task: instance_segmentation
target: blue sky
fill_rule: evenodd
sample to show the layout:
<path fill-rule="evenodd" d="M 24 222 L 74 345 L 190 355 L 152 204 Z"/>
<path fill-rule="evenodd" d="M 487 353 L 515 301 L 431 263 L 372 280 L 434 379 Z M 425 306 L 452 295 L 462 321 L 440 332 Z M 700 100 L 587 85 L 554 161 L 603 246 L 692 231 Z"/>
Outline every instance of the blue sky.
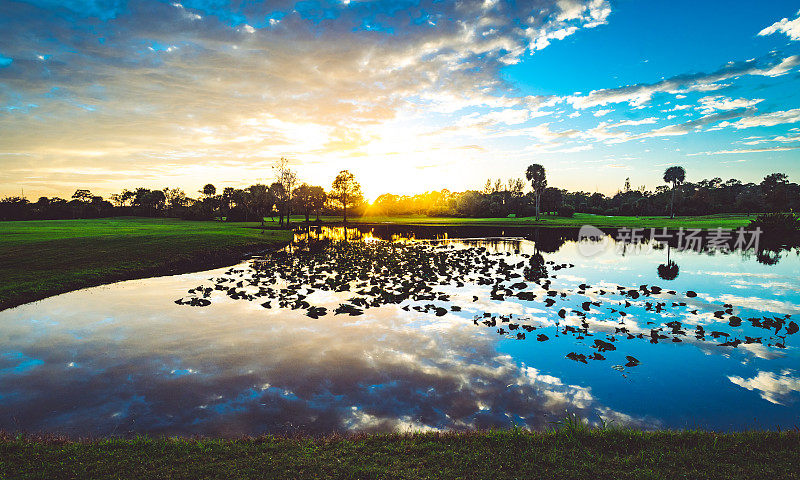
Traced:
<path fill-rule="evenodd" d="M 303 181 L 328 186 L 337 171 L 349 167 L 361 180 L 368 198 L 387 192 L 415 193 L 433 189 L 479 189 L 487 178 L 520 178 L 529 163 L 541 163 L 547 168 L 550 186 L 614 194 L 629 176 L 633 185 L 656 188 L 667 165 L 685 165 L 689 180 L 717 177 L 759 181 L 765 174 L 780 171 L 800 182 L 800 6 L 797 2 L 577 0 L 506 1 L 285 1 L 265 2 L 121 0 L 0 2 L 0 195 L 67 195 L 80 186 L 105 195 L 131 186 L 179 186 L 191 194 L 209 180 L 221 187 L 271 181 L 271 166 L 281 155 L 289 158 Z"/>

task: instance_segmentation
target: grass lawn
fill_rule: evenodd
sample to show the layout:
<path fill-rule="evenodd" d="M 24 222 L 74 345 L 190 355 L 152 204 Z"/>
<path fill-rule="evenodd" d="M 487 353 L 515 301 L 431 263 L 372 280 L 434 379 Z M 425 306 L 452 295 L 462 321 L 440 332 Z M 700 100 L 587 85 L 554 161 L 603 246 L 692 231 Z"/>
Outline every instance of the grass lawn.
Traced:
<path fill-rule="evenodd" d="M 468 433 L 363 435 L 350 437 L 296 438 L 272 437 L 233 440 L 215 439 L 106 439 L 76 442 L 19 437 L 0 438 L 0 478 L 29 479 L 254 479 L 392 478 L 415 479 L 439 478 L 488 479 L 537 478 L 599 479 L 752 479 L 756 478 L 781 479 L 800 478 L 800 433 L 757 432 L 724 434 L 687 431 L 647 432 L 611 429 L 528 433 L 513 430 Z"/>
<path fill-rule="evenodd" d="M 173 219 L 124 218 L 0 222 L 0 309 L 76 289 L 120 280 L 206 269 L 233 263 L 245 252 L 280 246 L 291 240 L 292 234 L 288 231 L 253 229 L 239 223 L 204 222 Z"/>
<path fill-rule="evenodd" d="M 355 223 L 381 223 L 429 225 L 488 225 L 554 227 L 578 227 L 587 224 L 605 228 L 624 227 L 660 228 L 664 227 L 676 229 L 681 227 L 706 229 L 746 227 L 755 216 L 749 216 L 742 214 L 725 214 L 701 216 L 684 216 L 673 219 L 662 216 L 647 216 L 643 217 L 629 216 L 608 216 L 576 213 L 573 217 L 542 216 L 538 223 L 534 217 L 514 218 L 472 218 L 450 217 L 430 217 L 422 215 L 394 216 L 366 216 L 349 218 L 348 222 Z M 342 217 L 324 216 L 320 219 L 326 222 L 340 222 Z"/>

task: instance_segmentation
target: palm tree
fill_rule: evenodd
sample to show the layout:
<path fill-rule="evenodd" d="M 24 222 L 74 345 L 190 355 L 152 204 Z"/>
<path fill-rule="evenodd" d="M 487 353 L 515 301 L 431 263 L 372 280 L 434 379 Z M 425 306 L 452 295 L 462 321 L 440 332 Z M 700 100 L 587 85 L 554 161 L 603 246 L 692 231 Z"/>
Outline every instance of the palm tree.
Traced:
<path fill-rule="evenodd" d="M 538 222 L 540 215 L 540 201 L 542 193 L 547 185 L 545 168 L 539 164 L 531 164 L 526 171 L 526 178 L 530 181 L 535 195 L 536 215 L 536 219 Z"/>
<path fill-rule="evenodd" d="M 685 171 L 683 167 L 677 166 L 673 166 L 666 169 L 663 178 L 666 183 L 672 183 L 671 208 L 671 218 L 674 218 L 674 198 L 675 190 L 676 186 L 682 184 L 685 179 Z"/>

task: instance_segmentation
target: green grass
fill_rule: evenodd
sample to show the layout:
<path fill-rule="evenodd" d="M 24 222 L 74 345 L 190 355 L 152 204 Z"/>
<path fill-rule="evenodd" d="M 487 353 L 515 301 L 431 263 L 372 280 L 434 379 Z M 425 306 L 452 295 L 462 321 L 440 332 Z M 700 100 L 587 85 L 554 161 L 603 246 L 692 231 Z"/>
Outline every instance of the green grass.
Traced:
<path fill-rule="evenodd" d="M 659 228 L 665 227 L 677 229 L 681 227 L 706 229 L 746 227 L 754 217 L 741 214 L 726 214 L 699 216 L 684 216 L 673 219 L 662 216 L 610 216 L 576 213 L 573 218 L 543 215 L 537 223 L 534 217 L 514 218 L 472 218 L 450 217 L 432 217 L 421 215 L 395 216 L 364 216 L 347 219 L 352 223 L 384 223 L 418 225 L 489 225 L 555 227 L 578 227 L 587 224 L 605 228 L 624 227 Z M 340 222 L 342 217 L 323 216 L 322 220 L 326 222 Z"/>
<path fill-rule="evenodd" d="M 723 434 L 695 431 L 668 431 L 648 432 L 620 429 L 599 430 L 561 428 L 554 432 L 532 433 L 516 430 L 460 433 L 433 433 L 312 437 L 267 437 L 244 439 L 188 439 L 146 438 L 73 441 L 19 437 L 0 438 L 0 479 L 259 479 L 392 478 L 415 479 L 438 478 L 491 479 L 534 478 L 600 479 L 749 479 L 758 478 L 781 479 L 800 478 L 800 434 L 796 432 L 752 432 Z"/>
<path fill-rule="evenodd" d="M 266 230 L 263 234 L 260 229 L 246 228 L 257 224 L 186 221 L 174 219 L 128 218 L 0 222 L 0 309 L 43 298 L 58 293 L 120 280 L 192 271 L 235 263 L 244 253 L 286 244 L 293 237 L 290 231 Z"/>

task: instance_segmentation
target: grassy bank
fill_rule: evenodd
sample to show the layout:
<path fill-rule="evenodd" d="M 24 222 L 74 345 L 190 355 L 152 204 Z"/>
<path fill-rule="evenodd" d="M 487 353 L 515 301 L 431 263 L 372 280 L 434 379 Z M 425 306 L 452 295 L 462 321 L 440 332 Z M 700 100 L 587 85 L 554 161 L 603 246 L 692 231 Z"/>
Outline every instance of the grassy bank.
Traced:
<path fill-rule="evenodd" d="M 475 433 L 368 435 L 350 437 L 302 438 L 269 437 L 237 440 L 207 439 L 112 439 L 78 442 L 11 437 L 0 440 L 0 478 L 29 479 L 145 479 L 380 478 L 439 478 L 492 479 L 519 478 L 631 479 L 666 478 L 743 479 L 762 478 L 779 479 L 800 478 L 800 433 L 761 432 L 722 434 L 703 432 L 649 432 L 613 430 L 565 431 L 532 434 L 516 431 L 504 431 Z"/>
<path fill-rule="evenodd" d="M 664 227 L 676 229 L 681 227 L 706 229 L 746 227 L 754 217 L 741 214 L 728 214 L 697 216 L 684 216 L 673 219 L 662 216 L 641 217 L 631 216 L 608 216 L 576 213 L 573 217 L 543 216 L 537 222 L 534 217 L 514 218 L 472 218 L 450 217 L 432 217 L 421 215 L 395 216 L 365 216 L 348 219 L 349 223 L 385 223 L 415 225 L 492 225 L 515 226 L 556 227 L 578 227 L 588 224 L 603 228 L 629 227 L 646 228 L 660 228 Z M 326 222 L 340 222 L 342 217 L 331 217 L 325 216 L 320 219 Z"/>
<path fill-rule="evenodd" d="M 245 224 L 187 221 L 174 219 L 126 218 L 0 222 L 0 309 L 6 308 L 72 290 L 121 280 L 199 270 L 234 263 L 244 253 L 282 245 L 291 240 L 291 232 L 246 228 Z"/>

